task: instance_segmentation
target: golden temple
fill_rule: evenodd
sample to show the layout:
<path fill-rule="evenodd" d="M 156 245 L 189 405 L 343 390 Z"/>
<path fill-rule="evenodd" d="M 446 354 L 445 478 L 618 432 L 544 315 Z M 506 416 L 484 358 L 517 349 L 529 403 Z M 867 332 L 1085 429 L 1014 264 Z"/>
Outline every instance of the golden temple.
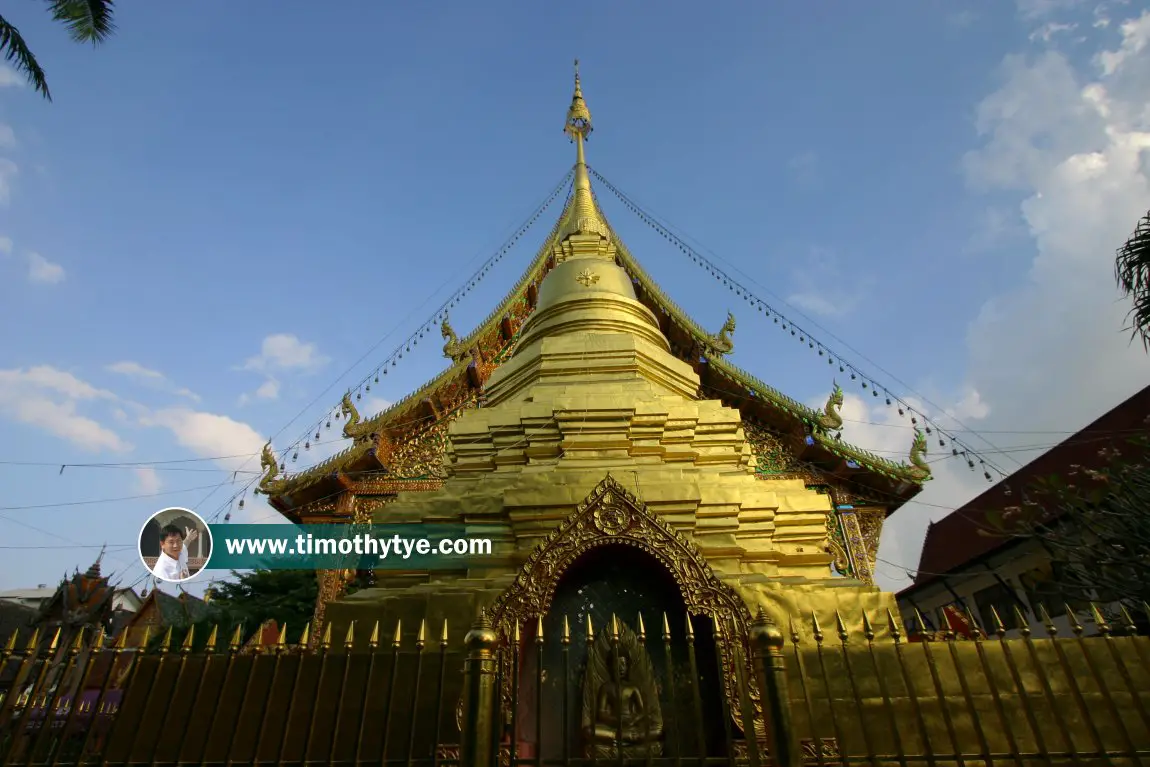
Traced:
<path fill-rule="evenodd" d="M 411 767 L 626 767 L 858 765 L 1136 765 L 1150 761 L 1150 646 L 1126 611 L 1112 621 L 1093 609 L 1098 637 L 1085 637 L 1077 619 L 1062 638 L 1043 609 L 1047 637 L 1007 638 L 1000 616 L 985 628 L 971 614 L 969 637 L 900 626 L 893 596 L 874 586 L 872 574 L 881 524 L 928 480 L 925 433 L 917 432 L 906 464 L 894 463 L 839 441 L 843 392 L 835 385 L 823 411 L 805 407 L 730 364 L 735 318 L 708 334 L 668 299 L 633 257 L 597 205 L 585 154 L 593 123 L 577 73 L 564 129 L 576 146 L 572 194 L 541 249 L 507 299 L 473 332 L 463 339 L 443 320 L 447 371 L 385 412 L 364 420 L 348 394 L 341 405 L 348 450 L 292 476 L 266 446 L 260 488 L 277 510 L 299 523 L 462 524 L 494 541 L 494 553 L 447 570 L 377 570 L 373 587 L 347 593 L 350 571 L 323 572 L 314 619 L 294 644 L 285 630 L 260 632 L 250 645 L 213 627 L 202 650 L 193 652 L 195 625 L 176 648 L 171 626 L 158 644 L 75 640 L 68 648 L 35 634 L 21 650 L 14 635 L 0 650 L 0 674 L 17 693 L 0 698 L 0 765 L 383 765 Z"/>
<path fill-rule="evenodd" d="M 703 560 L 750 605 L 767 605 L 780 619 L 817 608 L 830 620 L 837 605 L 893 607 L 891 597 L 874 587 L 872 573 L 882 522 L 928 480 L 924 439 L 915 440 L 908 464 L 895 463 L 840 441 L 842 391 L 835 386 L 824 411 L 812 410 L 727 362 L 734 343 L 735 317 L 730 315 L 717 333 L 708 333 L 668 298 L 639 264 L 603 214 L 593 191 L 585 153 L 593 125 L 577 71 L 564 129 L 576 148 L 572 195 L 534 260 L 502 304 L 470 334 L 461 339 L 445 319 L 442 328 L 449 367 L 426 386 L 372 418 L 362 418 L 349 395 L 343 399 L 344 435 L 354 440 L 347 450 L 301 473 L 285 476 L 269 451 L 260 488 L 275 508 L 299 523 L 372 520 L 380 523 L 465 522 L 491 530 L 499 551 L 471 571 L 454 573 L 377 573 L 378 587 L 340 600 L 338 579 L 330 576 L 316 620 L 369 623 L 413 600 L 432 617 L 439 615 L 436 603 L 454 592 L 472 595 L 468 616 L 506 590 L 537 546 L 609 475 L 698 550 Z"/>

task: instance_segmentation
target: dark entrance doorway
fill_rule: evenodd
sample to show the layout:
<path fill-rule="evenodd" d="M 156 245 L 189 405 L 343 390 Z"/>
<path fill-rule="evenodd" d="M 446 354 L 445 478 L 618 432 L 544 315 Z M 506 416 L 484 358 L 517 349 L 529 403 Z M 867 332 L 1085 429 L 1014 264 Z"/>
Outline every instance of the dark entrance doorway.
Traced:
<path fill-rule="evenodd" d="M 548 615 L 544 617 L 543 674 L 540 705 L 536 705 L 538 648 L 534 641 L 534 627 L 530 627 L 521 648 L 518 739 L 526 751 L 535 751 L 537 716 L 541 716 L 542 757 L 547 760 L 584 756 L 595 735 L 587 732 L 588 724 L 615 727 L 613 716 L 592 709 L 603 706 L 604 693 L 610 693 L 615 678 L 603 679 L 603 644 L 588 652 L 588 619 L 600 644 L 610 636 L 613 615 L 619 621 L 621 633 L 632 635 L 628 645 L 630 679 L 622 689 L 632 689 L 631 712 L 639 718 L 654 711 L 663 734 L 651 745 L 658 755 L 666 757 L 722 756 L 725 750 L 720 683 L 711 620 L 703 615 L 692 618 L 694 661 L 693 667 L 687 633 L 687 615 L 680 589 L 666 567 L 654 556 L 628 545 L 603 545 L 585 553 L 568 568 L 558 584 Z M 632 756 L 648 748 L 643 735 L 633 734 Z M 664 614 L 670 627 L 670 665 L 667 654 L 668 643 L 664 633 Z M 558 641 L 564 632 L 565 618 L 571 642 L 565 645 Z M 641 614 L 645 636 L 639 637 Z M 595 668 L 588 679 L 588 662 Z M 601 688 L 587 691 L 588 684 Z M 707 742 L 701 751 L 700 738 Z M 656 698 L 654 707 L 646 700 Z"/>

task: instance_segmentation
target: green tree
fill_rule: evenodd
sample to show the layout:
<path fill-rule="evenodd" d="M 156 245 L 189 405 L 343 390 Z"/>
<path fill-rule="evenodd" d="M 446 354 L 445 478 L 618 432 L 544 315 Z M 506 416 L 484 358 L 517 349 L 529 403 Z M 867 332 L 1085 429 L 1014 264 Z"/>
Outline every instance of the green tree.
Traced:
<path fill-rule="evenodd" d="M 1120 288 L 1126 296 L 1133 298 L 1133 306 L 1130 313 L 1131 324 L 1129 328 L 1134 337 L 1140 337 L 1145 348 L 1150 352 L 1150 212 L 1139 221 L 1134 233 L 1117 252 L 1115 275 Z"/>
<path fill-rule="evenodd" d="M 66 26 L 73 40 L 77 42 L 97 44 L 104 42 L 115 30 L 113 19 L 113 0 L 45 0 L 54 20 Z M 4 17 L 0 15 L 0 51 L 8 62 L 24 75 L 36 91 L 51 102 L 51 96 L 44 71 L 17 28 Z"/>
<path fill-rule="evenodd" d="M 1150 599 L 1150 439 L 1137 437 L 1121 448 L 1100 449 L 1100 469 L 1072 466 L 1064 476 L 1045 477 L 1023 494 L 1021 504 L 987 515 L 994 531 L 984 531 L 985 535 L 1036 539 L 1049 555 L 1058 577 L 1049 598 L 1074 605 L 1089 602 L 1121 602 L 1137 616 Z M 1048 609 L 1059 608 L 1061 604 L 1047 604 Z"/>

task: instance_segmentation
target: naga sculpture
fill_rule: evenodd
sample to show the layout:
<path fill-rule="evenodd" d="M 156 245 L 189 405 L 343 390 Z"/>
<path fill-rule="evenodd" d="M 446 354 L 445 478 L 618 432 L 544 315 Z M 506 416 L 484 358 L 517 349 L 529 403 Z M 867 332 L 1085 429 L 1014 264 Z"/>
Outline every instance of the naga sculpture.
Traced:
<path fill-rule="evenodd" d="M 930 478 L 932 472 L 930 467 L 925 458 L 928 452 L 927 439 L 923 431 L 915 428 L 915 437 L 910 451 L 909 458 L 912 467 L 910 471 L 917 480 L 924 480 Z"/>
<path fill-rule="evenodd" d="M 352 432 L 353 428 L 360 422 L 360 416 L 352 401 L 350 391 L 344 395 L 341 404 L 341 412 L 346 418 L 343 429 L 344 436 L 350 438 L 355 436 Z"/>
<path fill-rule="evenodd" d="M 263 448 L 261 456 L 261 469 L 265 475 L 260 479 L 259 488 L 265 491 L 269 485 L 274 481 L 279 471 L 279 463 L 274 453 L 271 448 L 271 443 L 269 440 Z"/>
<path fill-rule="evenodd" d="M 824 408 L 823 414 L 819 415 L 818 422 L 819 426 L 829 431 L 836 431 L 842 428 L 843 422 L 840 411 L 844 401 L 844 394 L 841 388 L 836 381 L 834 384 L 834 389 L 828 399 Z"/>
<path fill-rule="evenodd" d="M 464 350 L 461 342 L 451 325 L 446 315 L 441 325 L 441 333 L 446 342 L 443 348 L 443 352 L 444 356 L 453 361 L 457 361 Z"/>
<path fill-rule="evenodd" d="M 710 340 L 712 348 L 719 354 L 730 354 L 733 350 L 733 340 L 730 335 L 735 331 L 736 325 L 735 317 L 732 313 L 728 313 L 727 319 L 717 335 L 712 336 Z"/>
<path fill-rule="evenodd" d="M 618 757 L 617 743 L 622 746 L 622 757 L 627 759 L 662 756 L 663 724 L 653 663 L 636 634 L 620 621 L 613 620 L 613 625 L 619 629 L 617 641 L 605 630 L 589 650 L 585 674 L 582 725 L 586 757 L 598 759 Z"/>

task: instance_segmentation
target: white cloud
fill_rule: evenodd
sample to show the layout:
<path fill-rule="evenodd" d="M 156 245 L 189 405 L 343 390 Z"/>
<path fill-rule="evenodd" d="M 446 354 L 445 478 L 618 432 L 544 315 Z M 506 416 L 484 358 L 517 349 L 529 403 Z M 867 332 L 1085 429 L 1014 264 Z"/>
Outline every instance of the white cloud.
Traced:
<path fill-rule="evenodd" d="M 278 381 L 269 378 L 255 391 L 255 397 L 263 399 L 277 399 L 279 395 L 280 385 Z"/>
<path fill-rule="evenodd" d="M 153 387 L 157 387 L 169 391 L 177 396 L 184 397 L 196 402 L 200 401 L 200 397 L 189 389 L 182 387 L 176 387 L 163 373 L 147 367 L 136 361 L 125 360 L 107 365 L 105 369 L 110 372 L 127 377 L 141 383 Z"/>
<path fill-rule="evenodd" d="M 0 158 L 0 205 L 5 205 L 10 204 L 13 185 L 14 181 L 18 174 L 18 166 L 11 160 L 4 158 Z"/>
<path fill-rule="evenodd" d="M 78 412 L 80 402 L 113 401 L 117 399 L 113 393 L 93 386 L 69 373 L 50 366 L 38 366 L 33 368 L 0 370 L 0 414 L 12 420 L 39 428 L 84 449 L 93 451 L 108 450 L 124 452 L 132 448 L 120 436 L 94 419 Z"/>
<path fill-rule="evenodd" d="M 151 467 L 141 467 L 135 469 L 136 486 L 135 487 L 136 492 L 142 495 L 154 494 L 159 492 L 163 485 L 162 481 L 157 471 Z"/>
<path fill-rule="evenodd" d="M 25 84 L 23 78 L 11 67 L 4 65 L 0 65 L 0 88 L 5 87 L 21 87 Z"/>
<path fill-rule="evenodd" d="M 66 275 L 64 268 L 60 265 L 50 261 L 38 253 L 30 251 L 27 255 L 28 263 L 28 278 L 30 282 L 40 284 L 56 284 L 64 280 Z"/>
<path fill-rule="evenodd" d="M 1125 63 L 1145 50 L 1150 40 L 1150 11 L 1146 11 L 1138 18 L 1125 21 L 1121 26 L 1122 41 L 1120 46 L 1117 50 L 1100 52 L 1097 57 L 1097 62 L 1102 71 L 1104 76 L 1110 76 L 1123 67 Z"/>
<path fill-rule="evenodd" d="M 138 362 L 130 361 L 121 361 L 106 366 L 107 371 L 133 378 L 157 381 L 165 380 L 165 376 L 159 372 L 145 367 Z"/>
<path fill-rule="evenodd" d="M 1078 25 L 1071 23 L 1061 23 L 1053 22 L 1048 22 L 1032 32 L 1029 39 L 1033 42 L 1041 41 L 1047 43 L 1060 33 L 1074 31 Z"/>
<path fill-rule="evenodd" d="M 245 369 L 263 372 L 274 370 L 283 370 L 306 371 L 318 369 L 327 363 L 328 359 L 320 354 L 315 344 L 301 341 L 298 337 L 292 334 L 281 333 L 267 336 L 262 342 L 260 355 L 249 358 L 244 365 Z"/>
<path fill-rule="evenodd" d="M 281 386 L 273 374 L 278 373 L 305 373 L 317 370 L 327 364 L 328 358 L 320 354 L 315 344 L 303 341 L 293 334 L 281 333 L 266 336 L 261 345 L 261 353 L 246 360 L 241 369 L 263 373 L 266 377 L 265 382 L 252 395 L 244 394 L 239 398 L 239 403 L 242 407 L 252 401 L 253 396 L 258 399 L 273 400 L 279 397 Z"/>
<path fill-rule="evenodd" d="M 801 259 L 801 266 L 793 270 L 792 277 L 794 292 L 787 296 L 787 302 L 808 313 L 825 317 L 846 315 L 855 310 L 874 284 L 874 278 L 862 276 L 845 280 L 846 275 L 841 263 L 835 254 L 825 248 L 811 247 L 805 259 Z"/>
<path fill-rule="evenodd" d="M 167 408 L 141 415 L 141 425 L 168 429 L 176 439 L 177 443 L 203 458 L 215 458 L 219 466 L 230 471 L 241 470 L 259 470 L 258 455 L 266 441 L 253 427 L 224 415 L 202 412 L 184 408 Z"/>
<path fill-rule="evenodd" d="M 0 123 L 0 149 L 9 150 L 16 148 L 17 143 L 15 133 L 13 129 L 10 125 L 4 123 Z"/>
<path fill-rule="evenodd" d="M 1115 252 L 1150 206 L 1150 115 L 1145 96 L 1150 90 L 1150 47 L 1144 43 L 1150 11 L 1116 25 L 1123 35 L 1093 57 L 1099 70 L 1087 72 L 1058 50 L 1006 59 L 1003 85 L 979 104 L 978 123 L 983 145 L 966 158 L 966 170 L 974 187 L 1020 191 L 1019 212 L 1032 242 L 1004 255 L 1018 259 L 1023 277 L 985 302 L 968 325 L 966 383 L 971 392 L 953 405 L 954 414 L 982 432 L 993 448 L 972 434 L 966 440 L 1005 472 L 1012 472 L 1072 432 L 1078 430 L 1146 385 L 1150 378 L 1150 356 L 1124 332 L 1129 305 L 1116 290 L 1113 274 Z M 889 520 L 882 555 L 907 567 L 916 565 L 926 521 L 964 503 L 987 485 L 960 460 L 944 462 L 921 496 Z M 1022 10 L 1056 9 L 1064 4 L 1029 1 Z"/>
<path fill-rule="evenodd" d="M 196 402 L 201 401 L 201 397 L 191 390 L 185 387 L 181 387 L 176 389 L 173 393 L 178 396 L 184 397 Z"/>

